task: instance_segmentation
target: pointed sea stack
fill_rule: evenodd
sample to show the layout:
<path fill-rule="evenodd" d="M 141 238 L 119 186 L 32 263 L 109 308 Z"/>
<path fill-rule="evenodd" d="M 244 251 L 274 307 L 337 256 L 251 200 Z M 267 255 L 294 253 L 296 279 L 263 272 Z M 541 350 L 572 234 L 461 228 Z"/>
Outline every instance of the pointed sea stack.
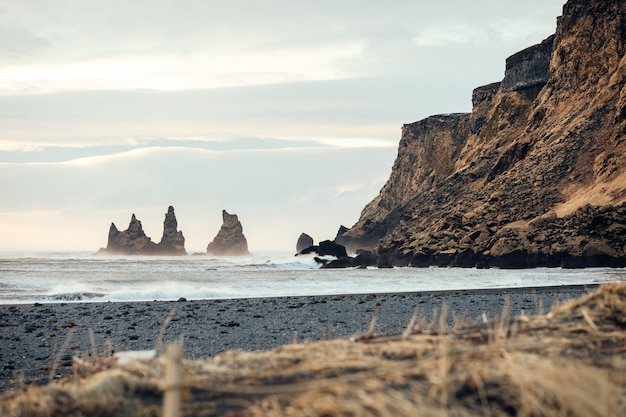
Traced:
<path fill-rule="evenodd" d="M 249 254 L 248 250 L 247 241 L 244 235 L 242 226 L 236 214 L 230 214 L 224 210 L 222 211 L 223 223 L 218 233 L 213 240 L 207 247 L 207 254 L 211 255 L 226 256 L 243 256 Z"/>
<path fill-rule="evenodd" d="M 174 208 L 170 206 L 165 217 L 163 235 L 160 243 L 155 243 L 147 236 L 143 230 L 141 222 L 136 217 L 133 213 L 127 230 L 119 231 L 113 222 L 109 230 L 107 247 L 99 250 L 96 254 L 123 255 L 186 255 L 184 244 L 185 241 L 182 232 L 177 230 L 177 222 L 174 212 Z"/>
<path fill-rule="evenodd" d="M 151 238 L 145 235 L 142 226 L 141 221 L 137 219 L 133 212 L 128 228 L 120 232 L 113 222 L 111 225 L 109 231 L 107 247 L 99 250 L 98 253 L 117 255 L 138 255 L 153 254 L 157 248 L 157 244 L 151 241 Z"/>
<path fill-rule="evenodd" d="M 168 211 L 165 216 L 163 230 L 163 234 L 160 242 L 158 245 L 160 254 L 165 255 L 186 255 L 185 246 L 185 239 L 182 232 L 177 230 L 177 220 L 172 206 L 169 206 Z"/>

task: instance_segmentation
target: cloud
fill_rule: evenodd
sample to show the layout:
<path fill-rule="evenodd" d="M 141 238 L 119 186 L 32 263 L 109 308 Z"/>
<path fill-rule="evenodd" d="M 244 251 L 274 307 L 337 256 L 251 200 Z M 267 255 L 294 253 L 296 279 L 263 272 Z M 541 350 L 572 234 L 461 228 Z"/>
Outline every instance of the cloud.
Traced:
<path fill-rule="evenodd" d="M 77 157 L 77 148 L 84 154 L 89 148 L 114 151 L 114 147 L 128 147 L 130 142 L 149 142 L 156 139 L 185 138 L 216 143 L 237 141 L 237 145 L 244 145 L 242 138 L 249 138 L 246 147 L 267 146 L 266 138 L 285 139 L 285 147 L 303 141 L 346 146 L 355 141 L 361 146 L 364 140 L 376 145 L 385 142 L 390 146 L 396 146 L 401 125 L 438 112 L 470 111 L 471 105 L 471 88 L 460 95 L 465 78 L 452 77 L 443 84 L 434 84 L 430 78 L 397 77 L 378 77 L 347 80 L 304 82 L 273 85 L 168 92 L 148 91 L 92 91 L 0 96 L 0 151 L 21 150 L 34 147 L 58 149 L 58 155 L 64 146 L 71 147 L 67 156 Z M 10 153 L 0 153 L 0 160 L 12 161 Z M 15 154 L 13 161 L 25 161 L 25 154 Z M 258 139 L 257 146 L 251 138 Z"/>
<path fill-rule="evenodd" d="M 0 24 L 6 37 L 0 43 L 0 91 L 57 91 L 71 89 L 121 89 L 148 88 L 164 90 L 360 77 L 408 71 L 422 52 L 419 47 L 455 43 L 478 49 L 487 41 L 502 48 L 522 48 L 527 46 L 529 32 L 539 40 L 553 32 L 563 0 L 517 2 L 484 0 L 475 2 L 398 1 L 392 5 L 373 1 L 317 2 L 311 4 L 282 0 L 254 3 L 244 0 L 128 1 L 112 0 L 105 2 L 62 0 L 53 2 L 14 2 L 6 0 L 0 2 Z"/>

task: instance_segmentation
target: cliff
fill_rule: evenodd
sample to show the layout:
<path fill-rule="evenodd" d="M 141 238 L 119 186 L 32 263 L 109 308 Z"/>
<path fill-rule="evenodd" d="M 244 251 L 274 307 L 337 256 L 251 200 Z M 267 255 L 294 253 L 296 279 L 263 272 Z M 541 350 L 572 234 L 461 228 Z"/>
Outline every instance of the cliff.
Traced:
<path fill-rule="evenodd" d="M 626 152 L 626 59 L 624 53 L 626 3 L 615 0 L 570 0 L 564 6 L 555 35 L 508 58 L 504 78 L 501 82 L 477 88 L 472 95 L 472 113 L 433 116 L 403 127 L 397 156 L 389 179 L 376 198 L 365 207 L 357 224 L 337 238 L 337 242 L 353 251 L 357 248 L 372 249 L 397 265 L 499 266 L 504 267 L 626 265 Z"/>

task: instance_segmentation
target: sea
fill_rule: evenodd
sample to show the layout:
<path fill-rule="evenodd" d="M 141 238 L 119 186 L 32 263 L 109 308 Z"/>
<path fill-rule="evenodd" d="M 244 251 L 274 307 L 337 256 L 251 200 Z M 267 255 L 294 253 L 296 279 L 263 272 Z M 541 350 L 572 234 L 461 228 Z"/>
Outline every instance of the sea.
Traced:
<path fill-rule="evenodd" d="M 572 270 L 557 268 L 544 268 L 517 270 L 457 268 L 321 269 L 312 256 L 297 256 L 284 252 L 261 252 L 242 257 L 186 256 L 107 256 L 95 255 L 91 252 L 0 252 L 0 304 L 75 302 L 98 302 L 176 300 L 182 297 L 188 299 L 219 299 L 323 295 L 386 293 L 522 287 L 555 286 L 626 281 L 626 269 L 597 268 Z"/>

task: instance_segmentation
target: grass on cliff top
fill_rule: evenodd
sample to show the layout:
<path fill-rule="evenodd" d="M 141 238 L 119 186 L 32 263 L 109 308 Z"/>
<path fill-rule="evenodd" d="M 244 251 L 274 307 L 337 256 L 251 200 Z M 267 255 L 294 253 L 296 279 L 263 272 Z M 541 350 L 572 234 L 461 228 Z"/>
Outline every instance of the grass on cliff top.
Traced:
<path fill-rule="evenodd" d="M 602 285 L 598 290 L 556 307 L 544 315 L 510 318 L 506 308 L 499 319 L 452 329 L 445 327 L 445 313 L 440 324 L 427 326 L 415 316 L 402 335 L 379 337 L 370 333 L 351 339 L 289 345 L 266 352 L 228 352 L 209 360 L 179 362 L 181 403 L 174 415 L 199 416 L 578 416 L 626 416 L 626 282 Z M 168 365 L 167 357 L 118 365 L 110 358 L 101 357 L 97 362 L 75 360 L 73 378 L 54 384 L 6 393 L 0 397 L 0 414 L 4 416 L 161 416 L 164 379 Z"/>

